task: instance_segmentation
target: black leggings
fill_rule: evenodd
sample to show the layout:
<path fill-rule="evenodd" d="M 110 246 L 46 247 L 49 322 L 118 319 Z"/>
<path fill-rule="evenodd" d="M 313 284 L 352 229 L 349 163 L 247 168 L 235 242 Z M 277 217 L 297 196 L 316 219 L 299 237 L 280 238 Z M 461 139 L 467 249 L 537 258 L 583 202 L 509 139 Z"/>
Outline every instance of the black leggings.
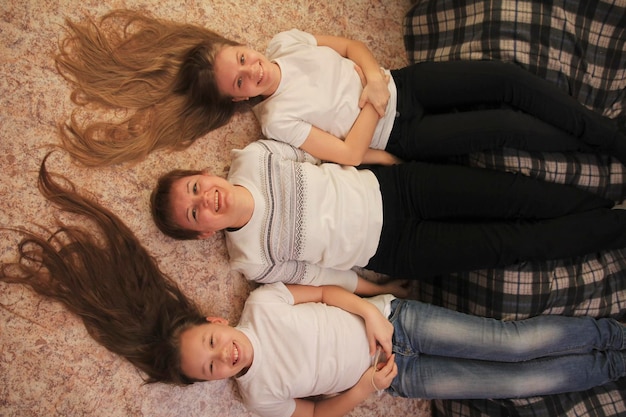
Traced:
<path fill-rule="evenodd" d="M 566 258 L 602 250 L 626 247 L 626 210 L 612 210 L 613 201 L 570 186 L 539 181 L 522 175 L 453 165 L 441 165 L 417 162 L 409 162 L 392 166 L 370 168 L 378 178 L 383 200 L 383 225 L 377 252 L 370 260 L 366 268 L 400 278 L 417 279 L 438 274 L 504 266 L 521 262 Z"/>
<path fill-rule="evenodd" d="M 620 131 L 616 122 L 588 109 L 554 85 L 513 64 L 494 61 L 452 61 L 420 63 L 391 72 L 398 90 L 397 117 L 386 150 L 404 160 L 435 160 L 443 157 L 503 147 L 507 147 L 536 151 L 571 151 L 598 152 L 612 155 L 626 164 L 626 134 Z M 509 105 L 510 109 L 503 109 L 500 105 Z M 490 107 L 477 109 L 481 104 Z"/>

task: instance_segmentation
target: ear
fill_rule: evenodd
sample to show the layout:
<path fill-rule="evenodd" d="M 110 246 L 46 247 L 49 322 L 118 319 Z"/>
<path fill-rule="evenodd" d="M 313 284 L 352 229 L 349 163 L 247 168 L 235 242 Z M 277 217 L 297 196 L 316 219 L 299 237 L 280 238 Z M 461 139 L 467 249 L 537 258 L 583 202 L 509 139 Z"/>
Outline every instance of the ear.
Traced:
<path fill-rule="evenodd" d="M 206 239 L 214 235 L 215 233 L 215 231 L 210 231 L 206 232 L 202 232 L 198 235 L 198 239 Z"/>
<path fill-rule="evenodd" d="M 211 323 L 215 324 L 219 324 L 228 326 L 229 324 L 228 320 L 220 317 L 216 317 L 208 316 L 210 317 L 206 317 L 206 320 Z"/>

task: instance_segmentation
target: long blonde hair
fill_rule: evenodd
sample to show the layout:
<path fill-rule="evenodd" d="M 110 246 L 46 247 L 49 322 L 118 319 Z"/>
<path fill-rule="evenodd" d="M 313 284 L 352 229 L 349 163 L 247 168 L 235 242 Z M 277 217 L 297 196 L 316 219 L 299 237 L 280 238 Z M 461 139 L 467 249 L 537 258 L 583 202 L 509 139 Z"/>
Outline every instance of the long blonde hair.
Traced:
<path fill-rule="evenodd" d="M 238 44 L 212 31 L 196 25 L 176 23 L 156 18 L 144 12 L 128 10 L 114 10 L 96 21 L 89 19 L 81 24 L 66 19 L 67 36 L 60 41 L 55 61 L 57 70 L 72 86 L 71 100 L 79 106 L 72 114 L 69 120 L 60 126 L 62 145 L 75 159 L 88 166 L 101 166 L 140 160 L 152 151 L 161 148 L 180 150 L 189 146 L 198 138 L 227 123 L 240 107 L 229 98 L 221 95 L 214 80 L 213 65 L 215 54 L 224 46 Z M 105 120 L 98 120 L 96 113 L 106 113 Z"/>

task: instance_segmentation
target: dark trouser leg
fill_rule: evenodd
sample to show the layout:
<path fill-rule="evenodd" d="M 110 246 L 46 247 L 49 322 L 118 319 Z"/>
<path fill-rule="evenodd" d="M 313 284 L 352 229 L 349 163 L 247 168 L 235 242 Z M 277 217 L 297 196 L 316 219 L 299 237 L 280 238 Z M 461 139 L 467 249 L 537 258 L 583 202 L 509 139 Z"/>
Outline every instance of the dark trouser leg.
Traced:
<path fill-rule="evenodd" d="M 428 160 L 480 151 L 506 147 L 534 151 L 582 151 L 589 152 L 593 150 L 568 133 L 525 113 L 510 110 L 496 109 L 442 114 L 425 116 L 420 119 L 415 119 L 406 123 L 407 139 L 399 142 L 390 142 L 386 148 L 389 152 L 402 157 L 406 160 Z"/>
<path fill-rule="evenodd" d="M 368 264 L 368 268 L 400 278 L 418 279 L 424 276 L 494 267 L 502 267 L 526 261 L 538 261 L 573 257 L 598 251 L 626 247 L 626 211 L 620 210 L 599 209 L 592 211 L 573 214 L 554 219 L 535 221 L 472 222 L 406 221 L 401 229 L 393 231 L 384 230 L 378 251 Z"/>
<path fill-rule="evenodd" d="M 474 219 L 504 220 L 513 219 L 546 219 L 599 208 L 612 208 L 613 202 L 597 195 L 571 186 L 541 181 L 519 174 L 454 165 L 444 165 L 415 162 L 410 162 L 387 167 L 372 167 L 371 169 L 378 178 L 385 205 L 385 214 L 389 208 L 392 218 L 415 218 L 419 220 L 451 219 L 455 220 Z"/>
<path fill-rule="evenodd" d="M 553 259 L 576 256 L 600 250 L 626 247 L 626 210 L 610 210 L 612 202 L 590 193 L 568 186 L 543 182 L 519 175 L 465 167 L 427 164 L 414 162 L 390 167 L 379 167 L 371 169 L 378 177 L 383 197 L 384 222 L 378 249 L 366 268 L 398 277 L 419 279 L 420 276 L 490 267 L 498 267 L 525 261 Z"/>
<path fill-rule="evenodd" d="M 626 136 L 618 128 L 617 123 L 586 108 L 552 84 L 512 64 L 490 61 L 450 61 L 452 62 L 421 63 L 392 72 L 399 90 L 398 107 L 401 117 L 397 120 L 388 149 L 405 148 L 411 140 L 436 140 L 439 129 L 422 129 L 420 136 L 414 136 L 411 130 L 412 118 L 419 108 L 423 108 L 426 114 L 449 111 L 453 107 L 484 104 L 489 105 L 507 104 L 571 135 L 581 142 L 579 150 L 593 150 L 612 154 L 622 161 L 626 161 Z M 482 144 L 478 138 L 474 138 L 478 143 L 470 146 L 474 149 L 487 149 L 493 138 Z M 525 127 L 516 123 L 510 127 L 514 131 L 523 132 Z M 525 142 L 510 139 L 510 146 L 524 146 Z M 489 129 L 490 118 L 483 116 L 484 128 Z M 493 123 L 498 123 L 498 116 L 494 113 Z M 554 150 L 553 146 L 549 149 L 532 149 L 537 150 Z M 438 126 L 445 130 L 448 126 Z"/>

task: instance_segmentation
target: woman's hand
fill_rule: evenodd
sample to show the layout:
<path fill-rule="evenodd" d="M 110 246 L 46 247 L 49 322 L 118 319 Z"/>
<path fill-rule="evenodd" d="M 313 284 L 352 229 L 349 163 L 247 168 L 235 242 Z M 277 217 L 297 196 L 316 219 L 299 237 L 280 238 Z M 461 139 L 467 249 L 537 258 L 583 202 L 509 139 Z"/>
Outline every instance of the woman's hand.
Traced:
<path fill-rule="evenodd" d="M 367 339 L 368 339 L 370 350 L 370 355 L 374 355 L 379 344 L 380 346 L 387 357 L 391 355 L 392 351 L 392 339 L 394 328 L 387 318 L 372 304 L 371 313 L 363 317 L 365 322 Z"/>
<path fill-rule="evenodd" d="M 368 103 L 372 104 L 380 118 L 384 117 L 390 96 L 388 85 L 390 77 L 381 67 L 380 72 L 380 76 L 372 77 L 369 79 L 366 78 L 361 68 L 357 65 L 355 65 L 355 70 L 360 77 L 363 88 L 358 104 L 361 109 Z"/>
<path fill-rule="evenodd" d="M 395 354 L 391 354 L 387 359 L 386 362 L 380 362 L 370 367 L 362 376 L 358 383 L 363 389 L 370 393 L 387 389 L 391 384 L 398 372 L 397 366 L 395 362 Z"/>
<path fill-rule="evenodd" d="M 388 388 L 391 384 L 398 372 L 397 364 L 395 362 L 395 354 L 391 354 L 388 358 L 386 362 L 375 365 L 376 369 L 374 371 L 372 382 L 373 388 L 379 390 L 383 390 Z"/>

